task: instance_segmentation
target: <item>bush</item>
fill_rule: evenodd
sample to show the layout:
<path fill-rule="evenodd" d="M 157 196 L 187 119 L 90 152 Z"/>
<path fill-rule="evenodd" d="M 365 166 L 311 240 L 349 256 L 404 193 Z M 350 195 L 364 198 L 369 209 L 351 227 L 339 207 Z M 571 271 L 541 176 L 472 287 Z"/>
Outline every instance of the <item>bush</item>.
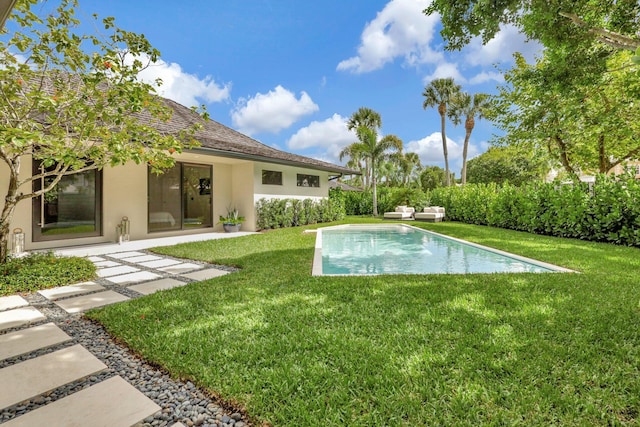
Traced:
<path fill-rule="evenodd" d="M 332 196 L 330 192 L 330 198 L 317 201 L 310 199 L 299 200 L 297 199 L 270 199 L 262 198 L 256 203 L 257 221 L 257 227 L 262 230 L 273 229 L 327 222 L 343 219 L 345 214 L 342 194 L 339 193 Z M 337 200 L 333 200 L 335 196 Z"/>
<path fill-rule="evenodd" d="M 96 267 L 92 262 L 84 258 L 72 257 L 57 257 L 52 253 L 35 253 L 19 258 L 12 258 L 5 264 L 0 264 L 0 296 L 18 293 L 28 293 L 43 289 L 66 285 L 89 280 L 95 278 Z"/>
<path fill-rule="evenodd" d="M 385 212 L 394 211 L 396 206 L 401 205 L 413 206 L 418 211 L 428 205 L 428 198 L 426 194 L 419 189 L 414 188 L 396 187 L 378 187 L 378 211 L 381 216 Z M 373 215 L 373 195 L 371 190 L 366 190 L 361 192 L 349 191 L 343 192 L 345 214 L 358 216 Z"/>
<path fill-rule="evenodd" d="M 579 183 L 562 184 L 557 182 L 532 184 L 519 187 L 508 184 L 468 184 L 462 187 L 437 188 L 429 193 L 431 204 L 446 207 L 446 219 L 475 224 L 492 226 L 549 235 L 612 243 L 631 246 L 640 246 L 640 183 L 632 177 L 625 177 L 617 179 L 605 176 L 598 176 L 595 184 Z"/>

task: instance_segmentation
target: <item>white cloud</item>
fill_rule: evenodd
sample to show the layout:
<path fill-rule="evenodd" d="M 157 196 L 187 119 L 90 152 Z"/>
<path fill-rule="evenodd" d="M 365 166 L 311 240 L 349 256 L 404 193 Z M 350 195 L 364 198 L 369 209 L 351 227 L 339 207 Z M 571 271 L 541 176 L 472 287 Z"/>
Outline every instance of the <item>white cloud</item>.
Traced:
<path fill-rule="evenodd" d="M 444 168 L 444 158 L 441 132 L 435 132 L 430 135 L 417 141 L 410 141 L 406 146 L 406 151 L 417 153 L 423 165 L 427 166 L 432 165 L 436 165 Z M 463 141 L 457 142 L 447 137 L 448 158 L 450 170 L 458 177 L 460 176 L 460 170 L 462 166 L 462 161 Z M 480 147 L 470 143 L 468 149 L 467 158 L 468 160 L 478 155 L 483 149 L 483 143 L 479 143 Z"/>
<path fill-rule="evenodd" d="M 525 36 L 514 25 L 504 25 L 492 40 L 483 45 L 480 37 L 473 38 L 469 45 L 463 50 L 466 61 L 471 65 L 476 66 L 486 66 L 501 63 L 507 63 L 512 62 L 514 52 L 522 53 L 528 62 L 532 62 L 535 55 L 540 54 L 542 50 L 542 45 L 535 41 L 527 41 Z"/>
<path fill-rule="evenodd" d="M 440 17 L 436 14 L 426 16 L 421 12 L 430 4 L 430 0 L 391 0 L 377 15 L 375 19 L 367 24 L 361 35 L 361 43 L 358 49 L 358 55 L 342 61 L 337 65 L 337 70 L 358 73 L 363 73 L 382 68 L 385 64 L 393 61 L 398 57 L 404 57 L 407 64 L 414 65 L 425 63 L 433 63 L 442 59 L 442 53 L 432 50 L 429 45 L 433 38 Z"/>
<path fill-rule="evenodd" d="M 262 132 L 276 133 L 287 128 L 304 116 L 316 112 L 319 108 L 307 93 L 302 91 L 298 100 L 294 93 L 278 85 L 275 89 L 270 91 L 266 94 L 258 93 L 252 98 L 240 98 L 237 105 L 231 114 L 233 124 L 243 133 L 250 135 Z"/>
<path fill-rule="evenodd" d="M 504 82 L 504 75 L 500 73 L 496 72 L 484 72 L 484 71 L 469 79 L 469 83 L 473 85 L 480 84 L 493 80 L 499 83 Z"/>
<path fill-rule="evenodd" d="M 457 84 L 462 84 L 467 82 L 466 78 L 459 72 L 457 64 L 453 63 L 443 62 L 439 64 L 431 75 L 427 76 L 423 79 L 423 83 L 427 85 L 433 80 L 441 78 L 445 78 L 452 77 Z"/>
<path fill-rule="evenodd" d="M 231 83 L 219 84 L 209 75 L 202 79 L 195 75 L 184 72 L 179 64 L 175 63 L 168 63 L 160 59 L 157 62 L 153 63 L 139 74 L 142 80 L 155 86 L 155 80 L 159 78 L 162 80 L 162 85 L 157 88 L 158 94 L 162 96 L 173 100 L 188 107 L 195 106 L 203 103 L 210 103 L 219 102 L 229 99 L 231 88 Z M 144 64 L 147 61 L 143 58 L 141 58 Z"/>
<path fill-rule="evenodd" d="M 294 150 L 308 149 L 313 147 L 320 148 L 325 152 L 322 156 L 324 160 L 335 162 L 339 160 L 339 153 L 343 148 L 357 140 L 355 133 L 347 129 L 346 124 L 348 119 L 343 117 L 338 114 L 334 114 L 333 116 L 323 121 L 313 121 L 307 126 L 299 130 L 288 140 L 287 145 L 289 149 Z"/>

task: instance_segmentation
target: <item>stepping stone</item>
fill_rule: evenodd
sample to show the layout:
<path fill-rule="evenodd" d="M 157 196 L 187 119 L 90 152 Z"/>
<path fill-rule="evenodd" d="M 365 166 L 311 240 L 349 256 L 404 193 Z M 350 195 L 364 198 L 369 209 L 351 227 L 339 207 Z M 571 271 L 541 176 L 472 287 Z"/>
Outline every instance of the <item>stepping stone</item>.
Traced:
<path fill-rule="evenodd" d="M 147 283 L 130 286 L 127 288 L 133 290 L 144 295 L 151 294 L 155 292 L 181 286 L 188 284 L 187 283 L 177 280 L 169 278 L 165 278 L 165 279 L 148 282 Z"/>
<path fill-rule="evenodd" d="M 194 280 L 198 281 L 207 280 L 212 278 L 219 277 L 230 273 L 228 271 L 212 268 L 206 269 L 186 274 L 182 274 L 181 276 Z"/>
<path fill-rule="evenodd" d="M 87 295 L 83 295 L 72 298 L 56 301 L 54 303 L 64 310 L 71 314 L 85 311 L 90 309 L 128 300 L 129 298 L 116 292 L 108 290 L 109 291 L 100 292 Z"/>
<path fill-rule="evenodd" d="M 85 426 L 100 427 L 131 426 L 158 412 L 161 408 L 121 377 L 116 376 L 63 398 L 52 403 L 6 422 L 2 427 L 24 427 L 53 425 L 58 426 Z"/>
<path fill-rule="evenodd" d="M 21 307 L 29 305 L 27 301 L 23 298 L 17 295 L 11 295 L 13 296 L 0 297 L 0 311 L 8 310 L 9 309 Z"/>
<path fill-rule="evenodd" d="M 156 279 L 162 277 L 158 274 L 146 271 L 139 271 L 139 272 L 122 275 L 110 277 L 105 279 L 113 283 L 120 284 L 128 284 L 137 283 L 150 280 Z"/>
<path fill-rule="evenodd" d="M 177 423 L 172 425 L 171 427 L 186 427 L 185 425 L 180 422 Z"/>
<path fill-rule="evenodd" d="M 45 319 L 44 315 L 34 307 L 29 306 L 14 309 L 8 311 L 0 312 L 0 330 L 2 330 L 25 325 Z"/>
<path fill-rule="evenodd" d="M 103 260 L 105 261 L 94 262 L 95 266 L 99 268 L 113 267 L 123 265 L 117 262 L 108 260 Z"/>
<path fill-rule="evenodd" d="M 149 268 L 154 268 L 165 267 L 182 263 L 182 261 L 175 260 L 171 259 L 159 259 L 161 260 L 146 262 L 140 263 L 140 265 Z"/>
<path fill-rule="evenodd" d="M 38 291 L 39 294 L 43 296 L 49 300 L 55 300 L 59 299 L 88 293 L 101 290 L 105 288 L 97 283 L 91 282 L 85 282 L 76 284 L 64 286 Z"/>
<path fill-rule="evenodd" d="M 91 256 L 87 258 L 90 261 L 95 262 L 104 261 L 105 259 L 101 257 L 97 256 Z"/>
<path fill-rule="evenodd" d="M 112 258 L 119 259 L 132 257 L 146 255 L 145 253 L 141 252 L 133 251 L 129 251 L 131 252 L 123 252 L 110 254 L 106 255 Z"/>
<path fill-rule="evenodd" d="M 26 329 L 13 332 L 0 336 L 0 360 L 18 356 L 24 354 L 43 348 L 49 347 L 73 339 L 64 332 L 53 323 L 46 324 L 37 326 Z"/>
<path fill-rule="evenodd" d="M 153 261 L 162 259 L 161 257 L 153 255 L 141 255 L 143 256 L 138 256 L 127 258 L 121 258 L 121 260 L 128 262 L 135 263 L 139 263 L 147 261 Z"/>
<path fill-rule="evenodd" d="M 159 268 L 157 269 L 170 274 L 177 274 L 192 270 L 199 269 L 203 268 L 203 266 L 198 264 L 190 263 L 183 263 L 164 267 Z"/>
<path fill-rule="evenodd" d="M 0 369 L 0 408 L 5 408 L 50 391 L 63 385 L 105 370 L 107 366 L 99 360 L 79 344 Z M 102 402 L 106 400 L 103 395 Z"/>
<path fill-rule="evenodd" d="M 116 267 L 112 267 L 100 269 L 97 270 L 97 275 L 102 278 L 112 276 L 125 274 L 134 272 L 139 271 L 139 269 L 131 266 L 120 266 Z"/>

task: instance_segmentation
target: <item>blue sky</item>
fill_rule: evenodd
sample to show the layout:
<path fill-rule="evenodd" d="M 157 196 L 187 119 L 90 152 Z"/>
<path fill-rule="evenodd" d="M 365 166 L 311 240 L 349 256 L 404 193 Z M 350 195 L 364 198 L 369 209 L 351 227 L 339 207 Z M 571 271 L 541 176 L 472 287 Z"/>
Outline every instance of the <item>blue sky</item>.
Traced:
<path fill-rule="evenodd" d="M 440 34 L 440 18 L 421 14 L 431 0 L 329 0 L 308 2 L 299 0 L 190 0 L 182 1 L 154 0 L 80 0 L 79 19 L 88 22 L 92 14 L 115 17 L 120 28 L 144 34 L 162 54 L 161 61 L 148 69 L 145 78 L 163 78 L 161 94 L 188 106 L 205 104 L 213 119 L 276 148 L 336 163 L 341 149 L 357 139 L 345 128 L 345 120 L 360 107 L 365 106 L 380 112 L 383 121 L 382 134 L 395 134 L 404 142 L 405 150 L 417 152 L 424 165 L 443 165 L 439 115 L 435 109 L 423 110 L 422 90 L 435 77 L 453 77 L 466 91 L 494 93 L 503 78 L 500 71 L 510 67 L 514 51 L 520 51 L 531 60 L 540 47 L 529 42 L 512 27 L 506 27 L 485 47 L 477 39 L 460 52 L 446 52 Z M 451 170 L 459 177 L 464 128 L 447 122 Z M 470 157 L 485 151 L 492 134 L 498 131 L 485 121 L 478 121 L 471 140 Z"/>

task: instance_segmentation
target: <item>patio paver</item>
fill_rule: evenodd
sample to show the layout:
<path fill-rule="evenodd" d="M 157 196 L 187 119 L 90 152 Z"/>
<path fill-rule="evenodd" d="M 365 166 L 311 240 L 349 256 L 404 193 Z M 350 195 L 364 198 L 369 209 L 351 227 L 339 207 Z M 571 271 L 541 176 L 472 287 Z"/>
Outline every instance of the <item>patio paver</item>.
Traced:
<path fill-rule="evenodd" d="M 0 312 L 0 330 L 2 330 L 25 325 L 46 319 L 45 317 L 40 311 L 33 307 L 29 306 L 27 307 L 22 307 L 2 312 Z"/>
<path fill-rule="evenodd" d="M 123 285 L 137 283 L 150 280 L 156 279 L 162 276 L 155 273 L 146 271 L 141 271 L 137 272 L 123 275 L 109 277 L 105 280 L 111 281 L 110 282 Z"/>
<path fill-rule="evenodd" d="M 154 255 L 140 255 L 142 256 L 138 256 L 123 258 L 119 258 L 123 261 L 124 261 L 132 263 L 139 263 L 147 261 L 153 261 L 162 259 L 162 257 Z"/>
<path fill-rule="evenodd" d="M 106 254 L 112 258 L 119 259 L 137 256 L 141 256 L 146 255 L 145 253 L 136 251 L 130 251 L 126 252 L 119 252 Z"/>
<path fill-rule="evenodd" d="M 108 367 L 79 344 L 0 369 L 0 408 L 5 408 L 52 390 L 67 383 L 80 379 L 104 370 Z"/>
<path fill-rule="evenodd" d="M 88 293 L 105 289 L 104 287 L 94 282 L 84 282 L 76 284 L 47 289 L 38 291 L 39 294 L 50 300 L 54 300 Z"/>
<path fill-rule="evenodd" d="M 146 295 L 156 292 L 160 290 L 164 290 L 186 285 L 188 283 L 177 280 L 170 278 L 163 279 L 136 285 L 130 286 L 128 288 L 140 293 Z"/>
<path fill-rule="evenodd" d="M 11 295 L 13 296 L 0 297 L 0 311 L 26 306 L 28 305 L 28 302 L 23 298 L 17 295 Z"/>
<path fill-rule="evenodd" d="M 136 267 L 120 265 L 121 266 L 98 269 L 96 273 L 99 277 L 103 278 L 112 276 L 126 274 L 135 272 L 140 270 Z"/>
<path fill-rule="evenodd" d="M 118 266 L 122 265 L 122 264 L 115 261 L 105 260 L 103 261 L 94 262 L 95 266 L 99 268 L 115 267 Z"/>
<path fill-rule="evenodd" d="M 5 334 L 0 336 L 0 360 L 18 356 L 43 348 L 48 347 L 71 340 L 72 338 L 64 332 L 53 323 L 45 324 Z"/>
<path fill-rule="evenodd" d="M 139 263 L 141 264 L 139 265 L 149 268 L 157 268 L 170 266 L 183 263 L 182 261 L 164 258 L 159 260 Z"/>
<path fill-rule="evenodd" d="M 55 301 L 55 304 L 69 313 L 79 313 L 94 308 L 128 300 L 129 298 L 116 292 L 108 290 L 103 292 L 94 293 L 87 295 L 82 295 L 67 299 Z"/>
<path fill-rule="evenodd" d="M 228 271 L 212 268 L 208 268 L 210 269 L 206 269 L 186 274 L 181 274 L 182 277 L 184 277 L 195 280 L 200 281 L 222 276 L 230 273 Z"/>
<path fill-rule="evenodd" d="M 185 272 L 203 268 L 203 266 L 198 264 L 190 263 L 183 263 L 159 268 L 157 269 L 170 274 L 179 274 Z"/>
<path fill-rule="evenodd" d="M 9 427 L 24 427 L 49 425 L 64 426 L 88 425 L 98 427 L 132 426 L 159 411 L 160 407 L 118 375 L 40 408 L 19 417 L 13 419 L 2 425 Z"/>

